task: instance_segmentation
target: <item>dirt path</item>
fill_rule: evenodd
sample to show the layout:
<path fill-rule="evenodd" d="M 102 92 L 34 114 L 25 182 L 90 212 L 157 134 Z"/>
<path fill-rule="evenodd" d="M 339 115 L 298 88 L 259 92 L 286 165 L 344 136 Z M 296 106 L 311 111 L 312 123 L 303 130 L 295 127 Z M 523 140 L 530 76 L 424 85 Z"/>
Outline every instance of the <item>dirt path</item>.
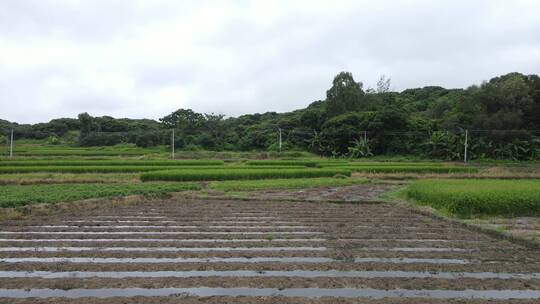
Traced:
<path fill-rule="evenodd" d="M 439 220 L 388 204 L 337 203 L 194 199 L 175 199 L 112 207 L 105 204 L 102 209 L 27 218 L 22 220 L 0 222 L 0 303 L 179 303 L 331 303 L 538 303 L 540 299 L 540 255 L 537 251 L 468 230 L 459 225 Z M 345 199 L 361 192 L 362 187 L 332 191 L 331 197 Z M 320 197 L 321 191 L 311 190 L 301 197 Z M 285 192 L 283 198 L 290 197 L 290 192 Z"/>

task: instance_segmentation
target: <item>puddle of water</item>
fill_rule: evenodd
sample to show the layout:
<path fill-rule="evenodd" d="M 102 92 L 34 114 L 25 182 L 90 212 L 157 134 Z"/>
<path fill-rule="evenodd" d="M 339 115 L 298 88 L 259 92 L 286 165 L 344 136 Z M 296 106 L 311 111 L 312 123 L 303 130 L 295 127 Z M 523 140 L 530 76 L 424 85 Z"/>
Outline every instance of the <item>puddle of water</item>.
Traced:
<path fill-rule="evenodd" d="M 107 264 L 112 263 L 263 263 L 267 262 L 290 263 L 322 263 L 335 262 L 335 260 L 331 258 L 317 257 L 253 257 L 249 258 L 245 257 L 223 258 L 218 257 L 198 258 L 97 258 L 75 257 L 28 257 L 24 258 L 0 258 L 0 263 L 103 263 Z"/>
<path fill-rule="evenodd" d="M 384 271 L 339 271 L 335 270 L 323 271 L 306 271 L 302 270 L 282 271 L 266 271 L 237 270 L 233 271 L 132 271 L 92 272 L 78 271 L 60 272 L 38 271 L 27 272 L 23 271 L 0 271 L 0 278 L 43 278 L 47 279 L 70 278 L 159 278 L 172 277 L 181 278 L 204 277 L 291 277 L 314 278 L 324 277 L 335 278 L 349 277 L 360 278 L 420 278 L 453 279 L 469 278 L 476 279 L 540 279 L 540 273 L 504 273 L 482 272 L 440 272 L 436 273 L 432 272 Z"/>
<path fill-rule="evenodd" d="M 440 264 L 468 264 L 472 261 L 460 259 L 447 259 L 439 258 L 441 259 L 433 258 L 379 258 L 373 257 L 371 258 L 355 258 L 355 263 L 393 263 L 402 264 L 417 263 Z"/>
<path fill-rule="evenodd" d="M 258 251 L 262 252 L 271 251 L 324 251 L 328 249 L 325 247 L 0 247 L 0 252 L 55 252 L 72 251 L 76 252 L 85 251 L 97 251 L 101 252 L 106 251 L 117 251 L 140 252 L 210 252 L 215 251 L 219 252 L 242 251 Z"/>
<path fill-rule="evenodd" d="M 266 235 L 270 234 L 287 235 L 306 235 L 323 234 L 323 232 L 317 231 L 268 231 L 264 232 L 256 231 L 249 231 L 245 232 L 235 231 L 230 232 L 220 231 L 177 231 L 173 232 L 169 231 L 117 231 L 113 232 L 93 231 L 90 232 L 86 231 L 0 231 L 0 234 L 15 235 L 33 234 L 36 235 L 93 235 L 97 234 L 120 235 L 228 235 L 232 234 L 253 235 Z"/>
<path fill-rule="evenodd" d="M 40 298 L 57 297 L 77 298 L 88 297 L 107 298 L 111 297 L 156 296 L 170 296 L 183 294 L 190 296 L 206 297 L 213 296 L 252 296 L 256 297 L 265 296 L 302 297 L 310 298 L 331 297 L 339 297 L 354 298 L 358 297 L 379 299 L 384 298 L 426 298 L 449 299 L 455 298 L 472 299 L 540 299 L 540 290 L 409 290 L 403 289 L 387 290 L 343 288 L 333 289 L 311 288 L 294 288 L 286 289 L 264 288 L 221 288 L 197 287 L 195 288 L 157 288 L 153 289 L 137 288 L 76 289 L 65 290 L 59 289 L 0 289 L 0 297 L 13 298 L 23 298 L 36 297 Z"/>
<path fill-rule="evenodd" d="M 197 239 L 153 239 L 149 238 L 137 239 L 128 239 L 124 238 L 120 239 L 77 239 L 68 238 L 64 239 L 0 239 L 0 242 L 168 242 L 191 243 L 207 243 L 252 242 L 323 242 L 327 239 L 319 238 L 298 238 L 284 239 L 280 238 L 271 240 L 267 239 Z"/>

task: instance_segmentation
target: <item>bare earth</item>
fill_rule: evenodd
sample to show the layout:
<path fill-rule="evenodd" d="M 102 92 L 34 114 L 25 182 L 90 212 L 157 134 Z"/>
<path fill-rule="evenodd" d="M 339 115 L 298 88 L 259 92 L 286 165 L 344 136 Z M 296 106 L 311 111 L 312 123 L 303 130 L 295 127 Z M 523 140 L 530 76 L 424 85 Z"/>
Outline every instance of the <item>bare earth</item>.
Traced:
<path fill-rule="evenodd" d="M 258 200 L 173 199 L 123 205 L 105 205 L 97 210 L 63 212 L 0 223 L 0 303 L 221 303 L 540 303 L 540 252 L 467 229 L 460 225 L 437 219 L 389 204 L 315 202 L 322 197 L 343 201 L 372 198 L 389 187 L 361 185 L 339 189 L 328 188 L 299 191 L 264 191 L 257 194 Z M 266 197 L 295 198 L 294 202 L 264 200 Z M 300 198 L 312 200 L 303 203 Z"/>

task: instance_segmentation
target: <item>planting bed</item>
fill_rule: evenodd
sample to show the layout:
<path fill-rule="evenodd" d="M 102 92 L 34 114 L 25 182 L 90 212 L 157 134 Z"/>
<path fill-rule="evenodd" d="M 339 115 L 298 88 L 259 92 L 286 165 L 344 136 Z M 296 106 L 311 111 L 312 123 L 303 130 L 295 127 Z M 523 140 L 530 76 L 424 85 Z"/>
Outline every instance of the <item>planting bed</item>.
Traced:
<path fill-rule="evenodd" d="M 23 220 L 6 220 L 0 224 L 0 303 L 179 303 L 316 303 L 478 303 L 537 303 L 540 299 L 540 258 L 537 251 L 468 230 L 459 225 L 435 219 L 387 204 L 319 203 L 297 202 L 170 199 L 145 203 L 103 206 L 98 209 L 29 217 Z"/>

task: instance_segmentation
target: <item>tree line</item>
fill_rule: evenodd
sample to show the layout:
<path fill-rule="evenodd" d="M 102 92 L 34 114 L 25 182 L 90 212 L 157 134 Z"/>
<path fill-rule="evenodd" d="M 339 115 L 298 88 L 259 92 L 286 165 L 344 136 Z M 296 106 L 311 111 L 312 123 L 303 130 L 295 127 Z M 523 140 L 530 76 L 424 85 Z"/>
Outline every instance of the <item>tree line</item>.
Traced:
<path fill-rule="evenodd" d="M 314 101 L 304 109 L 283 113 L 271 112 L 230 117 L 212 113 L 197 113 L 190 109 L 180 109 L 156 121 L 148 119 L 116 119 L 108 116 L 94 117 L 86 113 L 79 114 L 78 118 L 62 118 L 32 125 L 21 125 L 0 119 L 0 129 L 5 133 L 13 127 L 16 138 L 46 139 L 51 143 L 65 142 L 82 146 L 99 146 L 132 143 L 142 147 L 170 144 L 171 129 L 175 129 L 175 148 L 182 150 L 210 150 L 223 151 L 278 150 L 277 131 L 282 128 L 284 149 L 308 150 L 321 155 L 332 156 L 363 157 L 374 155 L 413 155 L 447 159 L 459 159 L 463 158 L 464 130 L 470 130 L 469 148 L 470 158 L 525 159 L 540 159 L 540 76 L 510 73 L 464 89 L 446 89 L 435 85 L 396 92 L 390 91 L 390 79 L 381 77 L 375 89 L 364 89 L 362 82 L 357 82 L 349 72 L 340 72 L 333 80 L 324 100 Z"/>

